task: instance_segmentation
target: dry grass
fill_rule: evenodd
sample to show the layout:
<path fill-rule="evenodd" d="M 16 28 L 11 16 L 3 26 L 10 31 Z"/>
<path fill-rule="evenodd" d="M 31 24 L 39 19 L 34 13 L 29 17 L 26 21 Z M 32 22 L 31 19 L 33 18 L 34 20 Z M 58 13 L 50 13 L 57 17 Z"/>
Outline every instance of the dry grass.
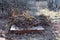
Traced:
<path fill-rule="evenodd" d="M 47 9 L 41 9 L 37 15 L 39 15 L 43 14 L 47 16 L 50 16 L 51 18 L 55 16 L 60 16 L 60 11 L 57 12 L 51 11 Z"/>

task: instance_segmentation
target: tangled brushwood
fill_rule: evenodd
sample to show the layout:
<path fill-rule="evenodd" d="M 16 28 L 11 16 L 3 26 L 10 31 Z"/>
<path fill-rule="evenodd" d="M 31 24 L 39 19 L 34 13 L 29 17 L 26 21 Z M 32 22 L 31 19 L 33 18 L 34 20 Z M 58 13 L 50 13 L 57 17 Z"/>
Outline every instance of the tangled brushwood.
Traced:
<path fill-rule="evenodd" d="M 9 30 L 11 28 L 12 25 L 15 25 L 20 28 L 27 29 L 33 27 L 33 26 L 38 26 L 38 25 L 49 25 L 49 21 L 46 16 L 43 15 L 38 16 L 38 18 L 33 16 L 32 16 L 29 14 L 28 11 L 22 11 L 22 12 L 18 11 L 17 9 L 13 9 L 11 10 L 11 16 L 9 17 L 9 21 L 8 24 L 10 27 L 9 27 Z M 40 17 L 42 17 L 40 18 Z M 39 19 L 40 18 L 40 19 Z M 42 19 L 41 19 L 42 18 Z"/>
<path fill-rule="evenodd" d="M 12 10 L 11 15 L 9 18 L 9 20 L 8 24 L 11 28 L 11 25 L 15 24 L 17 27 L 26 29 L 27 28 L 37 25 L 40 23 L 40 20 L 37 19 L 29 15 L 27 11 L 24 12 L 24 11 L 20 13 L 21 12 L 19 12 L 15 9 L 16 10 Z"/>

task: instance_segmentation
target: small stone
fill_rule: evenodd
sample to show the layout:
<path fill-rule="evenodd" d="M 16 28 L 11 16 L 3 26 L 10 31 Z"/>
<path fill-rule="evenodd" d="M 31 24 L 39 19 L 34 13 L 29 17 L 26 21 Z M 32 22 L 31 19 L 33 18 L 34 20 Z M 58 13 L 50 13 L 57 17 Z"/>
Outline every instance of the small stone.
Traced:
<path fill-rule="evenodd" d="M 7 40 L 4 38 L 0 37 L 0 40 Z"/>

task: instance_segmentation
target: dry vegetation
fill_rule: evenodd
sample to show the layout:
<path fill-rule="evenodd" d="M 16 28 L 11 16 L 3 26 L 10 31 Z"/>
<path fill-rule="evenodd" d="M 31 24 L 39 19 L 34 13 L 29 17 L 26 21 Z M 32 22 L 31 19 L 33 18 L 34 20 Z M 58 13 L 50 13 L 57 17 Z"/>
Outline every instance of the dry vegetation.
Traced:
<path fill-rule="evenodd" d="M 37 19 L 32 16 L 31 17 L 27 11 L 22 11 L 24 12 L 19 11 L 16 9 L 12 9 L 11 12 L 11 16 L 7 19 L 9 19 L 8 25 L 11 27 L 9 27 L 10 29 L 13 24 L 17 25 L 15 26 L 21 27 L 25 29 L 31 27 L 35 25 L 38 25 L 40 22 L 41 21 Z M 27 24 L 27 25 L 26 26 L 26 24 Z"/>

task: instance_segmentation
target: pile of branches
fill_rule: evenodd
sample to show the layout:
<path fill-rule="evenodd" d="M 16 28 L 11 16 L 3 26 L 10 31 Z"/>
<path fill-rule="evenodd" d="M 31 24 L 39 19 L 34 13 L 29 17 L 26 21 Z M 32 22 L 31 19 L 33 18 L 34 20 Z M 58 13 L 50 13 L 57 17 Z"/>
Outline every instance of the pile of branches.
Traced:
<path fill-rule="evenodd" d="M 12 25 L 16 25 L 17 27 L 26 29 L 37 25 L 40 23 L 40 20 L 39 20 L 34 17 L 30 15 L 29 14 L 27 11 L 20 12 L 16 10 L 12 10 L 11 15 L 9 18 L 9 20 L 8 24 L 10 27 L 10 29 Z"/>
<path fill-rule="evenodd" d="M 49 17 L 45 16 L 46 15 L 41 15 L 37 17 L 32 16 L 27 12 L 29 11 L 24 11 L 20 12 L 22 11 L 19 12 L 19 11 L 15 9 L 16 10 L 12 9 L 14 10 L 11 10 L 11 17 L 10 15 L 8 24 L 10 27 L 8 28 L 11 28 L 12 25 L 16 25 L 17 27 L 26 29 L 36 26 L 40 25 L 43 26 L 50 26 L 49 22 L 50 23 Z"/>

